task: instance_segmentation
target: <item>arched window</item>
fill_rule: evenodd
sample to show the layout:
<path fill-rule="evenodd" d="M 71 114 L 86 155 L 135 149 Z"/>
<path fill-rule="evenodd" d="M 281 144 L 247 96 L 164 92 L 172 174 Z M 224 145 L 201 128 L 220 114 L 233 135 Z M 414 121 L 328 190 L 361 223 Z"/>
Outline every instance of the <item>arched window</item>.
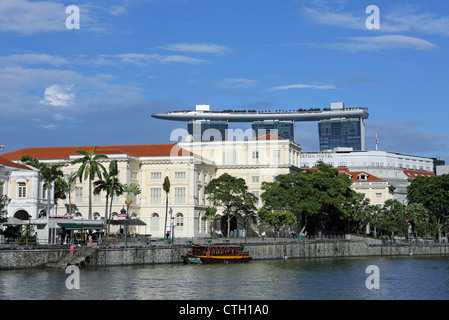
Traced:
<path fill-rule="evenodd" d="M 153 213 L 151 217 L 151 230 L 154 231 L 159 231 L 159 215 L 157 213 Z"/>
<path fill-rule="evenodd" d="M 176 216 L 176 224 L 177 230 L 182 231 L 183 229 L 184 222 L 184 218 L 182 213 L 177 213 Z"/>

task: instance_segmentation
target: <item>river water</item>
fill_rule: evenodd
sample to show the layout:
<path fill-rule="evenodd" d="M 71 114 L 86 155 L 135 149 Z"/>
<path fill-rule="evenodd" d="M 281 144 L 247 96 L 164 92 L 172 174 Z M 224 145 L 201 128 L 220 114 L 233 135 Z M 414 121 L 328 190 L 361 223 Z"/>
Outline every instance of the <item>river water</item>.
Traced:
<path fill-rule="evenodd" d="M 206 265 L 193 265 L 173 264 L 107 267 L 81 269 L 79 275 L 79 289 L 68 289 L 65 282 L 69 276 L 64 270 L 45 269 L 13 270 L 0 270 L 0 299 L 63 300 L 117 299 L 122 300 L 249 300 L 372 300 L 449 299 L 449 256 L 408 256 L 406 257 L 360 257 L 272 260 L 259 261 L 254 260 L 246 264 Z M 379 288 L 367 289 L 367 278 L 377 276 Z M 367 272 L 367 266 L 378 266 L 378 272 Z"/>

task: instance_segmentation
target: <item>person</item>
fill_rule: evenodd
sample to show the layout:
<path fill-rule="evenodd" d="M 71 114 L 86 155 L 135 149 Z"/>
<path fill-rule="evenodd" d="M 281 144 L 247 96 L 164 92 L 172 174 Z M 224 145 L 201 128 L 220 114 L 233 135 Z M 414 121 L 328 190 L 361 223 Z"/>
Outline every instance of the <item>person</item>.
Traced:
<path fill-rule="evenodd" d="M 89 245 L 91 248 L 92 244 L 92 235 L 89 235 L 88 237 L 89 241 Z"/>
<path fill-rule="evenodd" d="M 266 235 L 265 231 L 263 231 L 262 234 L 262 238 L 264 241 L 264 239 Z"/>
<path fill-rule="evenodd" d="M 71 256 L 75 255 L 74 254 L 74 249 L 75 245 L 72 243 L 70 247 Z"/>

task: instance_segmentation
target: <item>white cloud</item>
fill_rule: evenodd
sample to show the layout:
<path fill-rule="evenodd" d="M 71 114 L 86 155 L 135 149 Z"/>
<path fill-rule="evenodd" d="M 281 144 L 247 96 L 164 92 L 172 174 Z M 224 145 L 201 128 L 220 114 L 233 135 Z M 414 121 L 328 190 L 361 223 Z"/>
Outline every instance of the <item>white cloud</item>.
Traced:
<path fill-rule="evenodd" d="M 442 15 L 438 13 L 429 12 L 417 5 L 403 4 L 397 4 L 387 11 L 386 6 L 380 6 L 380 27 L 379 32 L 394 33 L 412 31 L 428 34 L 432 34 L 445 36 L 449 36 L 449 15 Z M 335 6 L 331 6 L 329 3 L 319 1 L 304 6 L 300 12 L 314 22 L 319 24 L 348 29 L 359 30 L 366 30 L 365 22 L 368 15 L 358 12 L 354 14 L 346 10 L 347 4 L 339 3 Z"/>
<path fill-rule="evenodd" d="M 125 63 L 129 63 L 142 66 L 148 65 L 154 63 L 177 63 L 198 64 L 207 63 L 207 61 L 202 59 L 193 58 L 181 55 L 168 55 L 152 54 L 130 53 L 122 54 L 111 57 L 115 57 L 121 59 L 121 61 Z"/>
<path fill-rule="evenodd" d="M 337 88 L 333 85 L 315 85 L 297 84 L 291 84 L 293 85 L 289 85 L 273 87 L 265 90 L 267 91 L 277 91 L 281 90 L 300 89 L 315 89 L 319 90 L 324 89 L 335 89 Z"/>
<path fill-rule="evenodd" d="M 41 104 L 48 105 L 55 107 L 68 107 L 73 104 L 73 101 L 75 97 L 75 94 L 71 92 L 72 87 L 68 86 L 63 86 L 56 84 L 50 86 L 45 89 L 44 94 L 44 99 L 40 101 Z"/>
<path fill-rule="evenodd" d="M 4 65 L 27 64 L 34 65 L 41 64 L 45 64 L 57 67 L 68 63 L 70 62 L 66 59 L 58 56 L 54 56 L 46 54 L 30 53 L 24 54 L 12 54 L 14 55 L 0 57 L 0 64 Z"/>
<path fill-rule="evenodd" d="M 410 37 L 401 35 L 382 35 L 384 36 L 366 37 L 353 37 L 348 39 L 349 41 L 345 42 L 314 44 L 315 46 L 351 52 L 372 51 L 388 51 L 400 49 L 412 49 L 422 51 L 429 51 L 438 49 L 438 46 L 426 40 L 414 37 Z"/>
<path fill-rule="evenodd" d="M 0 3 L 0 31 L 15 32 L 26 35 L 30 34 L 34 34 L 42 32 L 52 32 L 65 30 L 65 20 L 67 16 L 65 12 L 65 6 L 61 3 L 50 1 L 41 1 L 33 2 L 25 0 L 2 0 Z"/>
<path fill-rule="evenodd" d="M 167 46 L 161 47 L 160 48 L 171 51 L 187 52 L 204 53 L 209 53 L 220 54 L 227 53 L 231 51 L 228 47 L 222 45 L 212 44 L 193 44 L 183 43 L 179 43 L 177 44 L 168 44 Z"/>
<path fill-rule="evenodd" d="M 220 85 L 233 88 L 246 88 L 253 87 L 257 85 L 257 81 L 252 79 L 242 78 L 229 78 L 225 79 L 221 82 L 218 84 Z"/>

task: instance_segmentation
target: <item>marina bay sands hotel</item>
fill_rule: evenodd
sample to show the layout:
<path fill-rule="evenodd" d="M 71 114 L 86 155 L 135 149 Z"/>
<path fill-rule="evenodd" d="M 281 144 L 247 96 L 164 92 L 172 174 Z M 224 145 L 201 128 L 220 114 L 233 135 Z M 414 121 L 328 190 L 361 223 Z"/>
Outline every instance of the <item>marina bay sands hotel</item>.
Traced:
<path fill-rule="evenodd" d="M 187 122 L 187 131 L 192 136 L 194 141 L 228 140 L 228 122 L 248 122 L 252 123 L 253 138 L 270 133 L 273 133 L 283 138 L 295 141 L 295 121 L 318 121 L 319 142 L 321 151 L 328 150 L 338 147 L 350 147 L 354 150 L 365 150 L 365 127 L 364 120 L 370 116 L 367 108 L 346 108 L 342 102 L 330 103 L 330 108 L 312 108 L 307 110 L 301 109 L 294 111 L 281 111 L 227 110 L 218 111 L 210 110 L 209 105 L 197 105 L 195 110 L 183 110 L 170 112 L 163 114 L 152 114 L 152 117 L 167 120 Z"/>

